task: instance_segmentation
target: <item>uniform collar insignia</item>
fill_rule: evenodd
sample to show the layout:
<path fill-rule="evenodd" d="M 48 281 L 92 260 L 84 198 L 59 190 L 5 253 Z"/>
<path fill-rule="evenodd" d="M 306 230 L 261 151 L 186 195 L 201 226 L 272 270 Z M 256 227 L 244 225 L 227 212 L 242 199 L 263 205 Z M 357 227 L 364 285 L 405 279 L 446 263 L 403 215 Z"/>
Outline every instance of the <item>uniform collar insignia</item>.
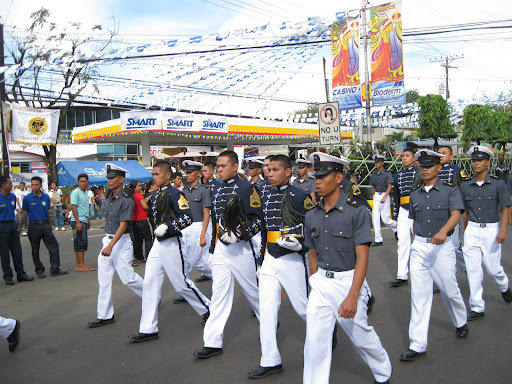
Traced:
<path fill-rule="evenodd" d="M 285 184 L 278 187 L 276 188 L 281 191 L 287 189 L 289 185 L 288 183 Z"/>
<path fill-rule="evenodd" d="M 230 179 L 226 181 L 226 184 L 229 184 L 235 181 L 238 176 L 235 176 Z"/>

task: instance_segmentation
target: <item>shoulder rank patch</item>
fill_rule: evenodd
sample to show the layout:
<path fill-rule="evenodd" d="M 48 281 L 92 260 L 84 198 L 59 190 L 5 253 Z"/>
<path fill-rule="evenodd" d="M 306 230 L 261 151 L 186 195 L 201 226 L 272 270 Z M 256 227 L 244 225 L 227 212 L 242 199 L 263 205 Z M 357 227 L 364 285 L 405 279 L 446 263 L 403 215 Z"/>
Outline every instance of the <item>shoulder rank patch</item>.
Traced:
<path fill-rule="evenodd" d="M 352 198 L 348 198 L 347 201 L 347 203 L 351 205 L 351 206 L 358 207 L 362 205 L 362 202 L 361 202 L 356 199 Z"/>
<path fill-rule="evenodd" d="M 261 200 L 259 195 L 254 187 L 253 188 L 253 192 L 250 197 L 250 206 L 254 208 L 258 208 L 261 207 Z"/>
<path fill-rule="evenodd" d="M 454 186 L 454 184 L 446 181 L 443 181 L 443 184 L 449 186 Z"/>
<path fill-rule="evenodd" d="M 179 197 L 178 204 L 179 208 L 183 210 L 188 209 L 189 209 L 189 204 L 187 200 L 183 194 L 180 194 L 180 199 Z"/>
<path fill-rule="evenodd" d="M 465 178 L 469 177 L 468 176 L 464 170 L 461 170 L 460 172 L 460 176 Z"/>
<path fill-rule="evenodd" d="M 352 188 L 353 194 L 353 195 L 357 195 L 361 194 L 361 192 L 359 188 L 356 184 L 353 184 Z"/>
<path fill-rule="evenodd" d="M 304 201 L 304 208 L 308 210 L 312 209 L 315 205 L 312 200 L 309 193 Z"/>

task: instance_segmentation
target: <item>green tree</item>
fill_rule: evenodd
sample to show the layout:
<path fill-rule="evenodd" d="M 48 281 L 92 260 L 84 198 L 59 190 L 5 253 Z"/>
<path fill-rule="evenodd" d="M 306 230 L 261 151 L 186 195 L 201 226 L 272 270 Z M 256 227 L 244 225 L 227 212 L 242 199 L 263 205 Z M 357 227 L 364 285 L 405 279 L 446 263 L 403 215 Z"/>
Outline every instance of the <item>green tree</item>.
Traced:
<path fill-rule="evenodd" d="M 438 140 L 440 138 L 445 138 L 445 139 L 458 137 L 456 132 L 451 124 L 448 116 L 450 112 L 447 102 L 441 95 L 429 94 L 428 95 L 419 97 L 417 101 L 420 107 L 419 116 L 419 121 L 420 127 L 418 131 L 418 137 L 422 139 L 433 138 L 434 140 L 434 150 L 437 151 L 439 147 Z"/>
<path fill-rule="evenodd" d="M 497 149 L 503 148 L 504 151 L 506 146 L 507 142 L 512 142 L 512 114 L 500 110 L 492 111 L 492 123 L 493 129 L 491 130 L 492 134 L 492 142 L 497 144 Z"/>
<path fill-rule="evenodd" d="M 95 25 L 90 29 L 85 29 L 80 23 L 70 22 L 60 31 L 56 23 L 50 21 L 50 11 L 43 7 L 37 11 L 31 14 L 31 25 L 21 35 L 15 26 L 10 38 L 11 44 L 6 47 L 17 68 L 13 75 L 13 82 L 8 86 L 7 95 L 9 100 L 34 108 L 59 108 L 60 112 L 59 125 L 59 131 L 70 107 L 88 84 L 98 93 L 98 87 L 94 84 L 93 77 L 98 74 L 98 68 L 94 63 L 81 61 L 84 56 L 83 49 L 99 52 L 107 48 L 117 34 L 116 22 L 103 33 L 104 26 Z M 43 145 L 48 173 L 49 183 L 57 180 L 56 163 L 57 145 Z M 52 67 L 51 71 L 44 65 L 48 60 L 52 60 Z"/>
<path fill-rule="evenodd" d="M 313 114 L 318 113 L 318 104 L 309 104 L 307 108 L 299 110 L 297 110 L 293 113 L 298 114 Z"/>
<path fill-rule="evenodd" d="M 419 92 L 415 89 L 413 90 L 411 90 L 407 91 L 405 95 L 406 99 L 406 103 L 410 103 L 417 102 L 417 100 L 420 96 Z"/>
<path fill-rule="evenodd" d="M 493 123 L 493 117 L 492 110 L 489 106 L 477 104 L 472 104 L 465 107 L 463 114 L 462 125 L 463 123 L 463 139 L 465 142 L 476 141 L 478 146 L 484 140 L 491 140 L 492 135 L 491 134 Z"/>

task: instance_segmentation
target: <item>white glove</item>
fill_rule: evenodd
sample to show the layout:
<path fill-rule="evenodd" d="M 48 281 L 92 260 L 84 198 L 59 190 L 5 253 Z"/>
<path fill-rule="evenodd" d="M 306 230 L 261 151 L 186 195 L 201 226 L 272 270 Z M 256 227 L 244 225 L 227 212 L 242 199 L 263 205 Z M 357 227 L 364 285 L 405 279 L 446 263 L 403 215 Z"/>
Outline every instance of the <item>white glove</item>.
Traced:
<path fill-rule="evenodd" d="M 213 265 L 213 259 L 214 255 L 211 253 L 209 253 L 207 263 L 209 269 L 211 270 Z"/>
<path fill-rule="evenodd" d="M 159 237 L 164 236 L 168 229 L 168 227 L 166 224 L 162 224 L 158 226 L 154 231 L 155 236 Z"/>
<path fill-rule="evenodd" d="M 239 241 L 238 237 L 234 234 L 231 232 L 229 232 L 222 235 L 221 239 L 224 243 L 233 244 Z"/>
<path fill-rule="evenodd" d="M 285 238 L 281 237 L 276 240 L 278 245 L 284 248 L 297 252 L 301 250 L 302 250 L 302 246 L 296 237 L 289 237 Z"/>

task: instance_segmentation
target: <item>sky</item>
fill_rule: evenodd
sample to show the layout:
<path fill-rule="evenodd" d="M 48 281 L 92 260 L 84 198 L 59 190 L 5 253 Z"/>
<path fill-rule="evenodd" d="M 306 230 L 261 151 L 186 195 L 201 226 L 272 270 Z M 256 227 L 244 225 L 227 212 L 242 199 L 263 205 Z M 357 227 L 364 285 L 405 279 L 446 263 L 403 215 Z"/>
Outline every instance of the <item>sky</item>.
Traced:
<path fill-rule="evenodd" d="M 269 23 L 278 25 L 284 21 L 304 21 L 309 17 L 320 16 L 334 20 L 336 12 L 353 10 L 361 8 L 361 1 L 355 0 L 192 0 L 155 0 L 143 2 L 130 0 L 89 0 L 85 2 L 73 2 L 58 0 L 0 0 L 0 14 L 7 30 L 24 28 L 28 25 L 30 13 L 44 6 L 50 10 L 53 20 L 61 26 L 69 21 L 77 21 L 89 25 L 99 23 L 105 25 L 115 17 L 119 25 L 120 45 L 150 43 L 172 38 L 183 38 L 258 26 Z M 457 55 L 465 57 L 452 62 L 458 68 L 450 69 L 450 89 L 452 98 L 470 99 L 476 95 L 509 92 L 512 88 L 512 76 L 509 69 L 512 58 L 512 29 L 495 29 L 449 34 L 404 38 L 404 66 L 406 90 L 417 89 L 421 94 L 438 93 L 444 82 L 444 68 L 431 60 Z M 425 28 L 473 22 L 504 20 L 512 13 L 512 2 L 504 0 L 449 0 L 403 0 L 403 28 L 405 33 L 412 28 Z M 276 94 L 281 97 L 292 97 L 313 102 L 322 102 L 326 99 L 323 81 L 322 56 L 330 60 L 330 45 L 321 49 L 301 69 L 302 73 L 292 77 Z M 136 77 L 140 67 L 125 68 L 124 74 Z M 372 1 L 370 5 L 378 5 L 382 3 Z M 291 109 L 298 107 L 290 105 Z"/>

